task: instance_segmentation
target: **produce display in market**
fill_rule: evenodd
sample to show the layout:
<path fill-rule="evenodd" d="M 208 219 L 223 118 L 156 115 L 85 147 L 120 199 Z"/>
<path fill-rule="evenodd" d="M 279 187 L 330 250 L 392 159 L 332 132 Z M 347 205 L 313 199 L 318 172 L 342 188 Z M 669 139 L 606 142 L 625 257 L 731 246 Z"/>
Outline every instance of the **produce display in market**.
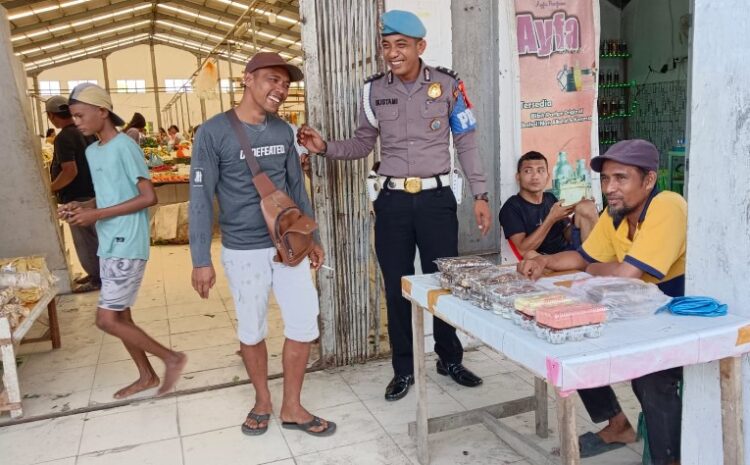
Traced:
<path fill-rule="evenodd" d="M 155 139 L 147 138 L 143 148 L 143 152 L 146 158 L 150 173 L 152 182 L 156 184 L 177 183 L 189 183 L 190 148 L 191 144 L 186 141 L 181 142 L 171 153 L 166 146 L 161 146 L 156 143 Z"/>

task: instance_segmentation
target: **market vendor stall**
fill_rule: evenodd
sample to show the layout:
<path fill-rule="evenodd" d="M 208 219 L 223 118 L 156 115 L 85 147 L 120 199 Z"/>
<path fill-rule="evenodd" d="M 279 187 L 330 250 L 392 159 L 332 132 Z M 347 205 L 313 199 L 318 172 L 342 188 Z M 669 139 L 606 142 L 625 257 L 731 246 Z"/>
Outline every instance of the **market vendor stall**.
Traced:
<path fill-rule="evenodd" d="M 15 347 L 20 344 L 30 342 L 51 341 L 53 349 L 61 348 L 61 343 L 55 303 L 56 289 L 55 280 L 48 270 L 43 257 L 22 257 L 10 259 L 0 259 L 0 351 L 2 355 L 3 373 L 3 389 L 0 393 L 0 411 L 10 411 L 12 419 L 22 416 L 21 394 L 16 366 Z M 40 337 L 24 339 L 35 322 L 46 308 L 48 315 L 48 330 Z"/>
<path fill-rule="evenodd" d="M 573 395 L 577 389 L 603 386 L 636 378 L 650 373 L 675 367 L 707 363 L 718 360 L 731 363 L 733 358 L 750 352 L 750 318 L 731 314 L 715 318 L 705 318 L 678 316 L 667 313 L 653 314 L 656 307 L 645 317 L 608 322 L 599 334 L 587 334 L 559 343 L 550 342 L 501 311 L 488 310 L 456 296 L 442 286 L 438 274 L 403 277 L 402 282 L 403 296 L 412 302 L 415 375 L 417 398 L 417 422 L 409 428 L 416 437 L 419 461 L 423 464 L 429 463 L 427 434 L 476 423 L 483 423 L 510 446 L 539 463 L 555 463 L 555 459 L 547 452 L 496 421 L 497 417 L 520 412 L 507 406 L 494 406 L 451 416 L 428 420 L 425 375 L 423 309 L 475 337 L 491 348 L 503 354 L 555 388 L 563 464 L 580 464 Z M 582 277 L 578 275 L 546 278 L 545 285 L 567 284 Z M 683 417 L 696 416 L 692 405 L 685 403 Z M 738 400 L 722 395 L 722 403 L 730 404 Z M 725 434 L 724 441 L 741 441 L 741 438 Z M 704 444 L 708 447 L 722 448 L 720 444 Z M 727 376 L 738 376 L 738 371 L 729 371 Z"/>
<path fill-rule="evenodd" d="M 187 243 L 187 204 L 189 200 L 189 181 L 191 146 L 189 142 L 184 141 L 172 150 L 158 144 L 152 139 L 146 139 L 143 149 L 158 199 L 158 204 L 149 209 L 149 213 L 151 228 L 151 238 L 153 243 Z"/>

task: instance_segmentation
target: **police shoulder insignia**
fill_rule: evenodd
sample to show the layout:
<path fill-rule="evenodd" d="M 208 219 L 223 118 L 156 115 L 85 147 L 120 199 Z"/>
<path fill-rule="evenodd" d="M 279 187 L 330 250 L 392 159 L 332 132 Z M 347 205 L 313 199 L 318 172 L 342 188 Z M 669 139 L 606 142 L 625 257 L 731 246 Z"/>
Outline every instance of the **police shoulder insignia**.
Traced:
<path fill-rule="evenodd" d="M 439 66 L 435 69 L 454 78 L 458 80 L 458 76 L 457 72 L 451 69 L 440 66 Z"/>
<path fill-rule="evenodd" d="M 380 72 L 366 78 L 365 81 L 366 82 L 371 82 L 381 78 L 386 75 L 385 74 L 384 72 Z"/>

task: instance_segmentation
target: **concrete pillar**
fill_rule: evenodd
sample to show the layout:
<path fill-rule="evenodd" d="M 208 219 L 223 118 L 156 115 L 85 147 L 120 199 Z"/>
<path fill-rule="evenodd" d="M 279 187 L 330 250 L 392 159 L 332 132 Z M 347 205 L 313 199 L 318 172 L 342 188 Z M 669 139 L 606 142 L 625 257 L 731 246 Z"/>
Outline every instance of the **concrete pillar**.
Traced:
<path fill-rule="evenodd" d="M 160 112 L 161 104 L 160 106 L 159 83 L 156 68 L 155 51 L 153 42 L 150 42 L 149 46 L 150 52 L 151 66 L 153 83 L 154 91 L 154 96 L 157 120 L 157 127 L 161 127 L 162 125 L 161 113 Z"/>
<path fill-rule="evenodd" d="M 500 67 L 499 60 L 500 48 L 509 47 L 508 38 L 509 34 L 508 30 L 498 31 L 500 12 L 504 12 L 504 3 L 513 9 L 513 2 L 498 2 L 494 0 L 468 0 L 460 2 L 450 2 L 452 29 L 453 68 L 465 83 L 468 95 L 474 105 L 473 111 L 478 123 L 478 145 L 487 179 L 487 187 L 491 201 L 492 217 L 496 219 L 500 203 L 500 190 L 498 184 L 500 169 L 500 161 L 497 149 L 508 141 L 500 140 L 500 119 L 514 107 L 500 109 L 498 94 L 500 75 L 508 70 Z M 477 233 L 473 210 L 473 202 L 467 181 L 466 186 L 467 191 L 458 211 L 459 221 L 459 253 L 497 252 L 500 238 L 498 223 L 494 220 L 491 232 L 484 239 Z M 465 53 L 470 49 L 477 53 Z"/>
<path fill-rule="evenodd" d="M 727 304 L 731 313 L 750 317 L 750 289 L 747 285 L 750 257 L 750 153 L 750 89 L 746 84 L 750 69 L 746 47 L 735 45 L 738 37 L 745 37 L 750 26 L 746 0 L 726 0 L 719 9 L 710 0 L 691 0 L 691 47 L 689 61 L 687 135 L 687 166 L 688 228 L 686 294 L 712 296 Z M 683 416 L 682 465 L 709 465 L 725 463 L 721 447 L 706 447 L 706 443 L 719 445 L 722 437 L 721 411 L 718 392 L 719 374 L 718 362 L 706 366 L 685 367 L 685 393 L 683 405 L 692 404 L 701 415 Z M 743 418 L 750 419 L 750 368 L 747 357 L 742 357 Z M 750 463 L 750 428 L 744 427 L 744 439 L 745 463 Z"/>
<path fill-rule="evenodd" d="M 201 97 L 200 97 L 201 120 L 202 124 L 206 119 L 206 110 L 205 99 Z M 197 66 L 200 67 L 202 61 L 200 56 L 196 55 L 197 62 Z"/>
<path fill-rule="evenodd" d="M 224 108 L 223 95 L 221 85 L 220 61 L 217 56 L 216 62 L 218 82 L 217 83 L 218 89 L 219 103 L 221 112 L 224 112 Z"/>
<path fill-rule="evenodd" d="M 185 113 L 185 109 L 184 105 L 183 98 L 185 94 L 182 94 L 178 99 L 180 110 L 180 128 L 183 134 L 186 129 L 185 122 L 186 122 Z"/>
<path fill-rule="evenodd" d="M 33 120 L 27 98 L 26 74 L 21 63 L 15 56 L 11 45 L 9 23 L 5 9 L 0 8 L 0 99 L 3 103 L 4 114 L 8 115 L 0 126 L 0 141 L 2 141 L 4 166 L 0 173 L 0 199 L 4 199 L 0 224 L 0 257 L 11 257 L 37 255 L 44 256 L 50 271 L 60 279 L 58 286 L 63 294 L 70 291 L 70 279 L 60 229 L 57 222 L 56 205 L 51 194 L 49 173 L 44 169 L 40 155 L 40 140 L 35 133 Z M 35 91 L 38 91 L 37 77 L 33 76 Z"/>
<path fill-rule="evenodd" d="M 230 58 L 227 62 L 229 67 L 229 88 L 230 102 L 229 107 L 232 108 L 234 107 L 235 98 L 234 94 L 233 79 L 232 62 Z M 230 49 L 230 53 L 231 55 L 231 51 Z"/>
<path fill-rule="evenodd" d="M 190 109 L 189 104 L 189 94 L 186 89 L 184 95 L 185 105 L 186 109 L 187 125 L 185 129 L 187 131 L 188 128 L 192 126 L 191 119 Z"/>
<path fill-rule="evenodd" d="M 45 132 L 44 124 L 43 122 L 44 114 L 42 98 L 41 98 L 38 78 L 38 74 L 34 74 L 32 77 L 33 87 L 33 93 L 35 96 L 34 100 L 35 102 L 38 135 L 44 136 Z"/>
<path fill-rule="evenodd" d="M 101 57 L 102 62 L 102 66 L 104 78 L 104 87 L 107 92 L 111 94 L 111 88 L 108 70 L 107 57 L 109 55 L 105 55 Z"/>

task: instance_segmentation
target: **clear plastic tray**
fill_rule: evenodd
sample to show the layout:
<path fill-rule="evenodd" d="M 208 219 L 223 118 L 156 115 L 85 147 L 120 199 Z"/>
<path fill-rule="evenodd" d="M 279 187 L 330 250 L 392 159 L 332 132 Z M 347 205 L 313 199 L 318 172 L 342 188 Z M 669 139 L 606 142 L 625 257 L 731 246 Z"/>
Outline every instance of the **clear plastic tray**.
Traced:
<path fill-rule="evenodd" d="M 533 281 L 525 280 L 515 281 L 488 288 L 486 292 L 487 299 L 494 305 L 499 305 L 512 308 L 515 298 L 521 295 L 537 292 L 540 292 L 540 289 Z"/>
<path fill-rule="evenodd" d="M 589 325 L 559 330 L 554 329 L 537 324 L 534 325 L 534 330 L 537 336 L 553 344 L 561 344 L 571 340 L 573 342 L 582 340 L 587 337 L 592 338 L 600 337 L 603 331 L 604 324 Z"/>
<path fill-rule="evenodd" d="M 484 265 L 489 266 L 493 264 L 488 259 L 477 256 L 464 256 L 460 257 L 449 257 L 436 259 L 434 262 L 441 273 L 454 273 L 462 269 Z"/>
<path fill-rule="evenodd" d="M 639 279 L 612 277 L 598 277 L 576 282 L 570 287 L 570 292 L 585 299 L 604 305 L 608 309 L 608 320 L 623 319 L 632 319 L 646 317 L 655 313 L 657 309 L 669 302 L 671 298 L 667 296 L 654 284 L 645 282 Z"/>

